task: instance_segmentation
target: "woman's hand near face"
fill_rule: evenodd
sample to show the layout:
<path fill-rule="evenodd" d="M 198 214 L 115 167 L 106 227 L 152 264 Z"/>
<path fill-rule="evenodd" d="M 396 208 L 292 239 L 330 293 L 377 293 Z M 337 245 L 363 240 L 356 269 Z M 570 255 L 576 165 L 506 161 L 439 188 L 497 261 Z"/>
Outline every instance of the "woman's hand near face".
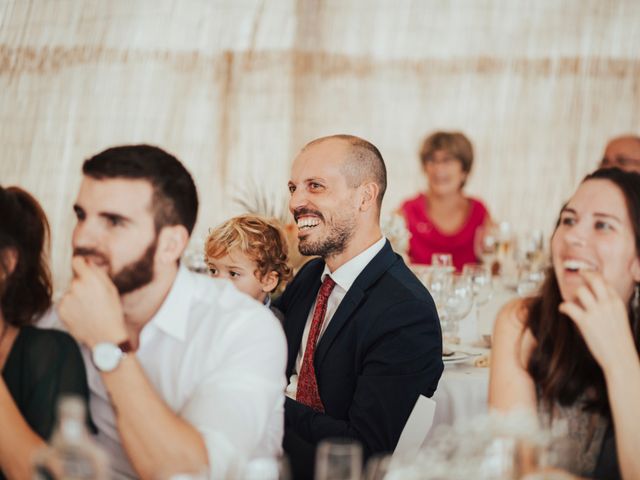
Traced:
<path fill-rule="evenodd" d="M 615 429 L 618 461 L 624 480 L 640 478 L 640 458 L 637 454 L 637 446 L 640 442 L 640 417 L 637 413 L 637 400 L 640 396 L 640 364 L 628 318 L 627 308 L 625 303 L 612 286 L 606 283 L 600 274 L 592 272 L 583 273 L 586 284 L 576 291 L 576 300 L 562 303 L 558 308 L 575 322 L 592 354 L 603 370 L 607 385 L 607 392 Z"/>
<path fill-rule="evenodd" d="M 638 359 L 625 303 L 612 286 L 607 283 L 598 272 L 580 272 L 586 284 L 577 289 L 574 301 L 565 301 L 559 306 L 559 310 L 571 318 L 578 328 L 584 339 L 590 351 L 605 373 L 610 370 Z"/>

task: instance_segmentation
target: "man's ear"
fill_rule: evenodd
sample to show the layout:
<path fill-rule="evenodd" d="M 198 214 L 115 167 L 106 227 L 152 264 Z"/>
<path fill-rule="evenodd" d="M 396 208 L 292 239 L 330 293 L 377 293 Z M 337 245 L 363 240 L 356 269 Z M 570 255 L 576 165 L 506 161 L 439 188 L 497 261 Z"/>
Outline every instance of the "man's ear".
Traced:
<path fill-rule="evenodd" d="M 380 190 L 378 185 L 374 182 L 368 182 L 361 185 L 361 190 L 360 205 L 359 207 L 361 211 L 367 211 L 373 207 L 377 206 L 377 199 Z"/>
<path fill-rule="evenodd" d="M 172 226 L 166 226 L 162 228 L 158 236 L 158 244 L 156 253 L 156 257 L 160 262 L 165 264 L 174 263 L 180 258 L 189 241 L 189 234 L 186 228 L 182 225 L 174 225 Z"/>
<path fill-rule="evenodd" d="M 269 293 L 273 291 L 277 287 L 279 280 L 279 274 L 275 271 L 270 271 L 261 278 L 260 282 L 262 289 L 265 293 Z"/>
<path fill-rule="evenodd" d="M 635 283 L 640 283 L 640 257 L 636 257 L 633 262 L 632 266 L 631 267 L 631 273 Z"/>

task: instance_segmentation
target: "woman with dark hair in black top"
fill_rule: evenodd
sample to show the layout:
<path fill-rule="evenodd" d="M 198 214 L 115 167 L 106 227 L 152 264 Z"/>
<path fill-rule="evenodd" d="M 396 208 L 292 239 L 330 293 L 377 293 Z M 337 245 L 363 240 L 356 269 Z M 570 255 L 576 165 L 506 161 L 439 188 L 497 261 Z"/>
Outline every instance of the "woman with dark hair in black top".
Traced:
<path fill-rule="evenodd" d="M 83 360 L 77 345 L 69 335 L 58 331 L 37 329 L 31 325 L 51 306 L 51 279 L 47 265 L 48 225 L 44 212 L 36 200 L 26 192 L 16 187 L 4 188 L 0 186 L 0 372 L 0 478 L 30 478 L 32 455 L 42 447 L 54 428 L 56 406 L 61 395 L 79 395 L 87 402 L 88 390 Z"/>
<path fill-rule="evenodd" d="M 551 266 L 540 292 L 533 297 L 519 300 L 505 307 L 498 316 L 494 330 L 489 402 L 494 409 L 505 411 L 520 407 L 536 412 L 547 426 L 562 421 L 567 427 L 567 434 L 577 447 L 567 468 L 574 474 L 584 477 L 611 480 L 618 478 L 640 479 L 640 458 L 637 453 L 640 436 L 640 418 L 637 411 L 640 389 L 640 174 L 612 168 L 598 170 L 586 177 L 561 211 L 559 220 L 551 240 Z"/>

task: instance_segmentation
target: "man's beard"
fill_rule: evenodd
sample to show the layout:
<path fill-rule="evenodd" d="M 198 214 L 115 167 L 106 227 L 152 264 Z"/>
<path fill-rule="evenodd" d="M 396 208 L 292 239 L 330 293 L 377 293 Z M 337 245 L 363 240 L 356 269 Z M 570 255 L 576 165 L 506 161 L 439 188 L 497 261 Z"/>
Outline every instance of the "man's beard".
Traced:
<path fill-rule="evenodd" d="M 154 277 L 154 260 L 157 247 L 157 237 L 156 235 L 143 254 L 137 259 L 124 266 L 115 275 L 111 270 L 111 266 L 109 261 L 104 254 L 94 249 L 78 247 L 74 250 L 73 255 L 99 258 L 105 264 L 109 266 L 108 274 L 118 291 L 120 295 L 125 295 L 143 287 L 150 283 Z"/>
<path fill-rule="evenodd" d="M 312 213 L 320 217 L 322 222 L 328 227 L 329 231 L 326 237 L 314 242 L 304 237 L 299 240 L 298 248 L 300 253 L 307 256 L 318 256 L 326 258 L 340 254 L 345 250 L 355 231 L 355 220 L 351 217 L 345 217 L 341 219 L 337 219 L 333 222 L 329 224 L 324 222 L 324 216 L 318 212 L 305 209 L 305 212 L 296 212 L 296 216 L 305 213 Z"/>

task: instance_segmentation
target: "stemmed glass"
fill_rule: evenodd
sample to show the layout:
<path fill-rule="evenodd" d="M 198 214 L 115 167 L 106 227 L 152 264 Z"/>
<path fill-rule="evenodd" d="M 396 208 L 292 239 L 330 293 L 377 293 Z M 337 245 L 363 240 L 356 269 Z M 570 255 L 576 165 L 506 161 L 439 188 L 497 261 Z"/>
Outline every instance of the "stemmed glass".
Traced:
<path fill-rule="evenodd" d="M 441 318 L 446 315 L 445 308 L 446 300 L 451 281 L 451 271 L 447 269 L 434 267 L 429 267 L 428 275 L 425 275 L 424 284 L 431 295 L 436 305 L 436 308 Z"/>
<path fill-rule="evenodd" d="M 463 267 L 463 274 L 468 276 L 472 284 L 473 296 L 476 307 L 476 319 L 479 323 L 480 317 L 480 307 L 486 304 L 490 299 L 492 295 L 492 276 L 490 268 L 488 266 L 479 264 L 465 264 Z"/>
<path fill-rule="evenodd" d="M 474 249 L 477 258 L 481 259 L 482 263 L 487 266 L 488 266 L 492 271 L 497 260 L 499 246 L 500 244 L 499 238 L 500 234 L 497 225 L 488 225 L 477 228 L 474 240 Z"/>
<path fill-rule="evenodd" d="M 451 275 L 448 289 L 445 295 L 444 309 L 446 313 L 442 321 L 443 336 L 445 340 L 451 343 L 459 343 L 460 340 L 458 335 L 459 327 L 459 322 L 469 314 L 473 305 L 474 294 L 471 279 L 468 275 L 455 273 Z"/>
<path fill-rule="evenodd" d="M 362 471 L 362 446 L 357 442 L 350 439 L 332 439 L 322 441 L 319 445 L 316 453 L 315 480 L 360 480 Z"/>
<path fill-rule="evenodd" d="M 448 253 L 433 253 L 431 259 L 431 264 L 433 269 L 437 269 L 452 272 L 454 271 L 452 255 Z"/>

